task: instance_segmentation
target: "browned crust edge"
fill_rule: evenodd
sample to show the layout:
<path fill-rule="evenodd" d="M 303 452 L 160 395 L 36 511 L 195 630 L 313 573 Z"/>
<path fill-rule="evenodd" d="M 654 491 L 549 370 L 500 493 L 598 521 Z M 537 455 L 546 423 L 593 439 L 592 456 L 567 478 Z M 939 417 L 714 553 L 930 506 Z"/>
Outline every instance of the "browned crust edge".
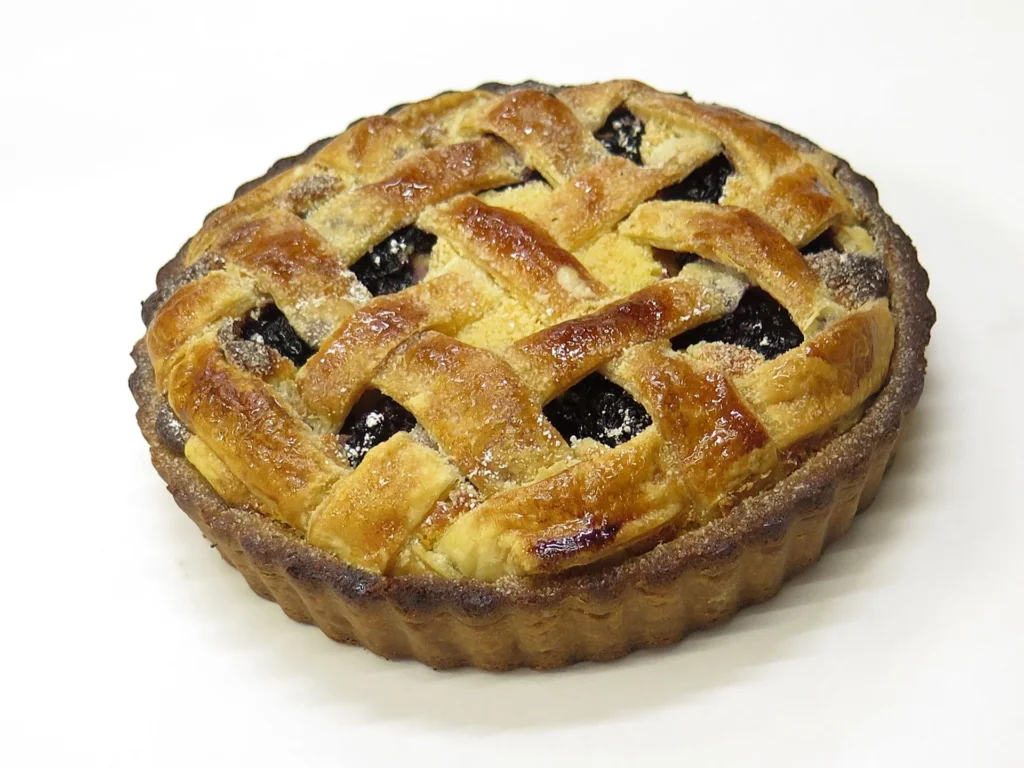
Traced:
<path fill-rule="evenodd" d="M 889 379 L 854 428 L 831 441 L 775 487 L 743 502 L 729 515 L 647 552 L 602 569 L 527 580 L 507 579 L 492 583 L 425 576 L 382 577 L 350 567 L 261 514 L 228 507 L 183 457 L 164 446 L 156 433 L 156 415 L 161 404 L 144 344 L 140 339 L 132 353 L 137 367 L 128 382 L 138 404 L 137 421 L 151 449 L 152 461 L 177 502 L 257 594 L 276 601 L 291 619 L 317 625 L 334 640 L 361 645 L 386 658 L 414 658 L 437 669 L 469 665 L 494 671 L 526 666 L 546 670 L 586 660 L 613 660 L 638 649 L 674 643 L 693 630 L 725 620 L 743 606 L 773 597 L 785 579 L 818 559 L 824 546 L 848 530 L 857 511 L 869 505 L 892 458 L 904 423 L 920 397 L 925 376 L 925 351 L 936 314 L 927 297 L 928 279 L 909 238 L 880 207 L 875 186 L 840 159 L 837 176 L 865 218 L 889 269 L 896 339 Z M 236 196 L 309 157 L 327 142 L 326 138 L 295 157 L 278 160 L 264 176 L 241 186 Z M 158 272 L 157 288 L 169 282 L 181 269 L 186 246 Z M 806 148 L 816 145 L 775 125 L 790 142 Z M 495 91 L 519 86 L 486 85 Z"/>

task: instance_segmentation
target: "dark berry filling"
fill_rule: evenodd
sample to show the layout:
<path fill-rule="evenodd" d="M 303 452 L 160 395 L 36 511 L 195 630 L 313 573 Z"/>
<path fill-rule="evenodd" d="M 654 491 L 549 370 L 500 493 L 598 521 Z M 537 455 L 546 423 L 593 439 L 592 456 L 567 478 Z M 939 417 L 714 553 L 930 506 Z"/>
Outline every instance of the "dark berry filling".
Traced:
<path fill-rule="evenodd" d="M 671 343 L 675 349 L 684 349 L 699 342 L 721 342 L 748 347 L 760 353 L 767 359 L 771 359 L 802 343 L 803 335 L 786 310 L 766 292 L 753 286 L 746 291 L 735 311 L 717 320 L 687 331 L 674 338 Z"/>
<path fill-rule="evenodd" d="M 627 441 L 651 425 L 651 419 L 644 408 L 623 389 L 597 372 L 588 376 L 544 407 L 544 414 L 566 440 L 592 438 L 612 447 Z"/>
<path fill-rule="evenodd" d="M 617 522 L 606 521 L 592 529 L 555 539 L 538 541 L 533 550 L 543 560 L 553 560 L 578 553 L 582 551 L 596 549 L 605 545 L 612 541 L 623 525 Z"/>
<path fill-rule="evenodd" d="M 727 179 L 735 170 L 725 154 L 719 154 L 695 170 L 683 180 L 661 190 L 656 197 L 660 200 L 671 201 L 677 200 L 710 203 L 718 203 L 723 193 Z"/>
<path fill-rule="evenodd" d="M 269 304 L 258 310 L 254 310 L 243 320 L 240 330 L 240 335 L 242 339 L 263 344 L 274 349 L 297 365 L 302 366 L 316 350 L 305 342 L 294 329 L 288 320 L 275 304 Z"/>
<path fill-rule="evenodd" d="M 515 182 L 491 189 L 490 192 L 502 192 L 507 190 L 521 187 L 529 183 L 537 181 L 546 181 L 542 175 L 536 170 L 528 167 L 524 172 L 520 181 Z"/>
<path fill-rule="evenodd" d="M 819 253 L 830 250 L 838 250 L 834 237 L 830 230 L 826 229 L 825 231 L 809 243 L 799 250 L 805 255 Z"/>
<path fill-rule="evenodd" d="M 696 254 L 687 252 L 679 252 L 655 248 L 653 252 L 654 257 L 661 265 L 665 276 L 670 278 L 677 276 L 684 266 L 690 263 L 700 260 L 700 256 Z"/>
<path fill-rule="evenodd" d="M 375 296 L 398 292 L 416 283 L 418 262 L 428 255 L 436 242 L 436 236 L 410 226 L 397 231 L 376 245 L 352 265 L 351 269 L 363 285 Z"/>
<path fill-rule="evenodd" d="M 644 132 L 644 123 L 625 107 L 619 107 L 612 112 L 602 127 L 594 135 L 611 154 L 625 157 L 637 165 L 642 165 L 640 150 L 641 143 Z"/>
<path fill-rule="evenodd" d="M 388 439 L 398 432 L 411 431 L 416 425 L 415 417 L 393 399 L 375 390 L 370 390 L 363 395 L 348 416 L 340 431 L 339 438 L 350 463 L 355 468 L 372 448 Z"/>

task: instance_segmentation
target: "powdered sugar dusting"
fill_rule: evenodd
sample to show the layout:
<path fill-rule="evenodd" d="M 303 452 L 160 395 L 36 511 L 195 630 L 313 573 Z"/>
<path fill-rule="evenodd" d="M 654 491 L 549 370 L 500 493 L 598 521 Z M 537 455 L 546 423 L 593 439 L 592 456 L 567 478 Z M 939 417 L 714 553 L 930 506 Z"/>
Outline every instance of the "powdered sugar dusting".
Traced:
<path fill-rule="evenodd" d="M 280 357 L 279 353 L 267 346 L 259 335 L 255 334 L 251 340 L 244 340 L 239 337 L 239 323 L 230 320 L 223 323 L 218 331 L 218 339 L 229 362 L 258 376 L 267 376 L 273 371 L 275 364 Z"/>
<path fill-rule="evenodd" d="M 148 326 L 156 312 L 177 290 L 186 284 L 197 280 L 210 272 L 224 267 L 224 259 L 218 255 L 207 253 L 201 258 L 184 269 L 177 275 L 152 294 L 142 304 L 142 316 L 144 323 Z"/>
<path fill-rule="evenodd" d="M 855 308 L 873 299 L 885 296 L 888 290 L 888 273 L 882 260 L 876 256 L 860 253 L 845 253 L 832 249 L 806 255 L 807 263 L 813 268 L 840 302 L 849 308 Z"/>
<path fill-rule="evenodd" d="M 168 404 L 164 403 L 157 412 L 156 421 L 156 430 L 159 436 L 166 446 L 180 454 L 184 453 L 185 445 L 191 436 L 190 432 L 183 422 L 178 419 Z"/>

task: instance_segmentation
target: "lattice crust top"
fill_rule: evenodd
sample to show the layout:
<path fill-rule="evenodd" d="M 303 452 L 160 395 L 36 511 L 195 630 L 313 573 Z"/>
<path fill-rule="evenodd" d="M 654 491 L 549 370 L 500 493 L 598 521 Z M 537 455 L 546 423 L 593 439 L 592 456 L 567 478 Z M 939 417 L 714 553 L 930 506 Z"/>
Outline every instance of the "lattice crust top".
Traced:
<path fill-rule="evenodd" d="M 720 515 L 738 500 L 775 482 L 798 450 L 849 422 L 885 379 L 894 340 L 887 300 L 840 301 L 798 249 L 825 233 L 851 251 L 874 250 L 833 172 L 833 157 L 798 150 L 765 124 L 735 111 L 653 91 L 638 82 L 620 81 L 551 92 L 529 89 L 448 94 L 356 123 L 310 159 L 241 196 L 212 215 L 186 252 L 195 279 L 180 286 L 154 315 L 146 338 L 160 389 L 191 434 L 185 454 L 228 504 L 252 507 L 292 527 L 311 542 L 362 568 L 381 573 L 435 573 L 484 579 L 554 572 L 647 546 Z M 731 314 L 753 285 L 787 309 L 805 341 L 772 359 L 733 344 L 703 343 L 675 350 L 669 340 Z M 567 441 L 545 413 L 547 405 L 595 373 L 623 388 L 650 418 L 608 444 L 588 437 Z M 407 288 L 374 296 L 358 276 L 362 259 L 376 259 L 393 234 L 414 225 L 430 256 Z M 337 436 L 367 393 L 378 390 L 412 414 L 417 423 L 352 458 Z M 238 333 L 246 316 L 274 304 L 312 356 L 285 355 Z M 708 162 L 726 164 L 732 167 L 718 204 L 675 199 L 668 193 Z M 594 135 L 625 113 L 636 144 L 611 151 Z M 669 254 L 688 254 L 681 269 L 663 267 Z"/>

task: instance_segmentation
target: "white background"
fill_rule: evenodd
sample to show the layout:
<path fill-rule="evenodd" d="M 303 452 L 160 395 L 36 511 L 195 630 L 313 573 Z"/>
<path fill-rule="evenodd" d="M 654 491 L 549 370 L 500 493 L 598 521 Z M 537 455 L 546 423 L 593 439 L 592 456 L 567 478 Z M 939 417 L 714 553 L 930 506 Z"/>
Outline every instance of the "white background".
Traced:
<path fill-rule="evenodd" d="M 1017 2 L 740 3 L 624 2 L 563 5 L 553 2 L 400 3 L 336 1 L 316 6 L 293 2 L 223 8 L 210 3 L 5 4 L 0 12 L 2 278 L 3 607 L 0 626 L 0 763 L 6 765 L 463 765 L 624 764 L 641 756 L 674 765 L 1023 765 L 1024 697 L 1024 508 L 1018 492 L 1024 463 L 1020 396 L 1024 219 L 1021 182 L 1022 4 Z M 775 600 L 668 650 L 546 674 L 437 673 L 413 663 L 388 663 L 292 622 L 252 593 L 209 547 L 163 489 L 134 423 L 128 352 L 142 330 L 137 303 L 151 291 L 155 271 L 200 224 L 204 214 L 276 159 L 393 104 L 493 80 L 594 81 L 618 76 L 732 105 L 796 129 L 849 160 L 880 187 L 883 204 L 913 237 L 931 274 L 938 313 L 927 386 L 912 432 L 877 502 L 820 564 L 793 581 Z"/>

